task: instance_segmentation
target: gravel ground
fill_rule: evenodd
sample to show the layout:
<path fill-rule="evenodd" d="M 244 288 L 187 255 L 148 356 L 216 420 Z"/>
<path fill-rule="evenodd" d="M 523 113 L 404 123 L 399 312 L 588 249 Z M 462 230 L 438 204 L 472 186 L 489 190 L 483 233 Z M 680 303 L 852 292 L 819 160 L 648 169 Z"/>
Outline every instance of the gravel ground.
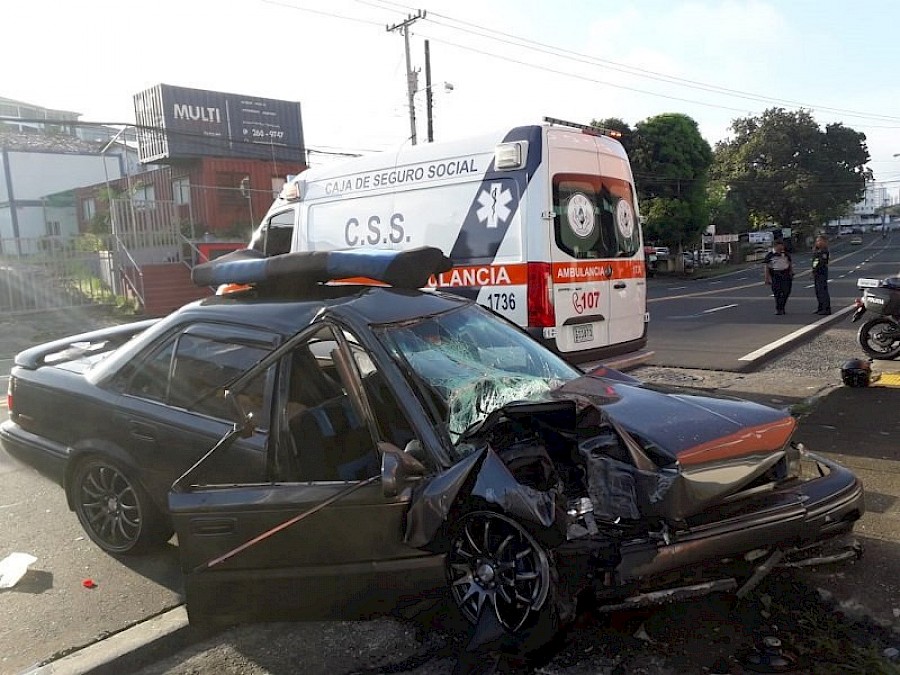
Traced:
<path fill-rule="evenodd" d="M 860 323 L 852 324 L 847 317 L 832 323 L 826 331 L 821 333 L 809 342 L 799 344 L 788 352 L 762 367 L 758 372 L 765 373 L 772 372 L 822 376 L 840 382 L 840 366 L 850 358 L 865 356 L 856 340 L 856 334 Z"/>
<path fill-rule="evenodd" d="M 806 342 L 800 343 L 781 355 L 760 365 L 755 371 L 745 373 L 647 366 L 637 367 L 628 373 L 647 382 L 659 385 L 693 388 L 746 398 L 778 407 L 785 406 L 801 406 L 841 385 L 840 368 L 848 359 L 865 356 L 856 341 L 857 324 L 853 324 L 844 316 L 831 322 L 826 329 Z M 873 363 L 873 372 L 879 372 L 879 361 Z"/>

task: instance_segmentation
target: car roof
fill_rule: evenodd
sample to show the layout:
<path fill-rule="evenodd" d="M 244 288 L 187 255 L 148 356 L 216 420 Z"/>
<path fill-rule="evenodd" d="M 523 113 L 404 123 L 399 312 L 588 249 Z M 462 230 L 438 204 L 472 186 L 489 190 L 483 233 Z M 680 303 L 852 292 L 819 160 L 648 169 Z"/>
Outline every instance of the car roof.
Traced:
<path fill-rule="evenodd" d="M 465 298 L 445 293 L 366 285 L 324 285 L 312 292 L 304 293 L 303 297 L 260 296 L 253 291 L 210 297 L 185 306 L 168 317 L 164 322 L 204 321 L 247 324 L 271 330 L 284 335 L 293 335 L 311 323 L 317 315 L 324 311 L 347 315 L 367 324 L 381 324 L 408 321 L 473 303 Z"/>

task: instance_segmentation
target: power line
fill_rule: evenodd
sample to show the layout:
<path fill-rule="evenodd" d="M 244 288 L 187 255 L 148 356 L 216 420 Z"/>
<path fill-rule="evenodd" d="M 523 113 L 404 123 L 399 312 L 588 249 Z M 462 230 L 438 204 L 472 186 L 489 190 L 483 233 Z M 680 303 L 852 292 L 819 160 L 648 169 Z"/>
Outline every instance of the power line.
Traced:
<path fill-rule="evenodd" d="M 371 20 L 363 19 L 356 17 L 338 14 L 295 5 L 277 0 L 260 0 L 261 2 L 275 6 L 309 13 L 363 24 L 368 25 L 381 26 L 381 23 Z"/>
<path fill-rule="evenodd" d="M 432 11 L 427 20 L 432 23 L 452 30 L 463 31 L 467 34 L 474 33 L 487 39 L 518 47 L 527 47 L 532 50 L 590 65 L 602 66 L 628 74 L 655 80 L 675 85 L 763 103 L 788 104 L 844 116 L 886 122 L 900 122 L 900 117 L 867 113 L 855 110 L 810 104 L 790 99 L 784 99 L 725 87 L 670 75 L 606 59 L 595 57 L 488 28 Z M 622 88 L 642 93 L 734 111 L 738 109 L 705 102 L 700 102 L 667 95 L 623 86 Z M 466 49 L 529 67 L 546 68 L 451 42 L 446 43 L 461 49 Z M 466 27 L 460 28 L 433 18 L 438 17 Z M 381 0 L 383 4 L 403 8 L 402 4 Z M 373 3 L 362 0 L 354 1 L 375 7 Z M 602 84 L 619 87 L 612 83 L 593 80 Z M 871 128 L 899 128 L 894 126 Z M 441 39 L 429 36 L 437 42 Z"/>

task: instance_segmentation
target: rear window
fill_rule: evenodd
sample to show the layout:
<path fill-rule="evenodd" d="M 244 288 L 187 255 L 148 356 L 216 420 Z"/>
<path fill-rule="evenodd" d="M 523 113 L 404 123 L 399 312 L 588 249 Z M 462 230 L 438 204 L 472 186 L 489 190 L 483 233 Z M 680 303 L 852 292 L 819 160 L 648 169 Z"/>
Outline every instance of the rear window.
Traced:
<path fill-rule="evenodd" d="M 560 174 L 554 177 L 553 185 L 555 242 L 559 249 L 577 259 L 590 259 L 630 257 L 637 253 L 640 241 L 640 234 L 634 207 L 634 200 L 630 184 L 623 180 L 574 174 Z"/>

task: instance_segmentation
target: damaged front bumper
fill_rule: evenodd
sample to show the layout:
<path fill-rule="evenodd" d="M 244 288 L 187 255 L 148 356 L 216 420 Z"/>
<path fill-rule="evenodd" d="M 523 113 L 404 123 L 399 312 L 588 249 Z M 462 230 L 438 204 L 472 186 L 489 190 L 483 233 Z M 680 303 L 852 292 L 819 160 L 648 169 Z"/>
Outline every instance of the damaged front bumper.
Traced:
<path fill-rule="evenodd" d="M 841 542 L 864 512 L 863 487 L 854 474 L 828 459 L 808 453 L 804 460 L 818 475 L 807 480 L 798 480 L 763 494 L 757 494 L 723 508 L 724 517 L 718 518 L 707 512 L 705 522 L 692 524 L 687 528 L 646 537 L 622 538 L 612 556 L 607 531 L 578 540 L 570 540 L 558 549 L 559 557 L 589 558 L 589 575 L 601 595 L 621 596 L 616 590 L 626 588 L 643 592 L 656 587 L 660 582 L 682 584 L 688 579 L 705 578 L 726 579 L 729 563 L 759 561 L 779 552 L 771 567 L 788 565 L 798 566 L 807 560 L 819 560 L 824 563 L 859 555 L 858 544 Z M 841 552 L 822 554 L 822 544 L 837 543 Z M 708 588 L 710 592 L 723 589 L 719 586 L 678 586 L 698 591 Z M 578 565 L 564 565 L 572 574 Z M 700 575 L 700 570 L 709 570 L 709 575 Z"/>

